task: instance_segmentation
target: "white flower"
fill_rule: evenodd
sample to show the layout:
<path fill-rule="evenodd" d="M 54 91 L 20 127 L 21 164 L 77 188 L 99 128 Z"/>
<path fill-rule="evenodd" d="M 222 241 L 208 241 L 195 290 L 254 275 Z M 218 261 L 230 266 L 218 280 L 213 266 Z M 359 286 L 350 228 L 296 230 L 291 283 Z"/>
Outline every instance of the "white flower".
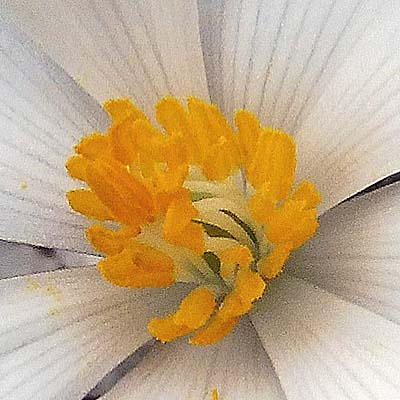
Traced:
<path fill-rule="evenodd" d="M 2 244 L 0 267 L 0 399 L 81 400 L 108 372 L 135 351 L 135 366 L 102 398 L 106 399 L 208 399 L 216 387 L 222 400 L 241 399 L 290 400 L 315 399 L 371 399 L 394 400 L 400 398 L 400 304 L 399 245 L 400 187 L 397 183 L 338 205 L 341 201 L 400 169 L 400 112 L 400 3 L 387 0 L 338 0 L 212 1 L 176 0 L 44 1 L 5 0 L 0 6 L 0 239 L 58 250 L 56 258 L 39 257 L 36 249 L 20 244 Z M 99 260 L 84 237 L 87 221 L 69 209 L 64 194 L 73 186 L 63 167 L 75 143 L 87 132 L 106 129 L 109 121 L 99 104 L 113 97 L 129 96 L 151 116 L 154 104 L 168 93 L 178 97 L 195 96 L 218 103 L 226 116 L 231 117 L 234 110 L 245 107 L 257 114 L 261 121 L 292 133 L 297 143 L 298 179 L 311 179 L 323 195 L 319 233 L 291 259 L 286 272 L 268 288 L 268 293 L 250 317 L 244 317 L 235 332 L 214 346 L 195 347 L 179 341 L 164 345 L 152 341 L 145 325 L 153 315 L 163 316 L 175 308 L 187 290 L 183 285 L 157 291 L 121 289 L 104 281 L 94 266 Z M 86 267 L 62 269 L 62 265 Z"/>

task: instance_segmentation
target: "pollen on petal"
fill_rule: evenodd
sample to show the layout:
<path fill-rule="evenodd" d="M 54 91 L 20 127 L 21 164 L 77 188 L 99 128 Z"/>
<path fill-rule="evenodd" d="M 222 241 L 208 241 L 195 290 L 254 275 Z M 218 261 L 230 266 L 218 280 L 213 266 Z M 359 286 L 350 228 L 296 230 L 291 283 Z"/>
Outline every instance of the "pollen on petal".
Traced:
<path fill-rule="evenodd" d="M 218 391 L 217 389 L 213 389 L 212 392 L 212 400 L 219 400 L 219 396 Z"/>

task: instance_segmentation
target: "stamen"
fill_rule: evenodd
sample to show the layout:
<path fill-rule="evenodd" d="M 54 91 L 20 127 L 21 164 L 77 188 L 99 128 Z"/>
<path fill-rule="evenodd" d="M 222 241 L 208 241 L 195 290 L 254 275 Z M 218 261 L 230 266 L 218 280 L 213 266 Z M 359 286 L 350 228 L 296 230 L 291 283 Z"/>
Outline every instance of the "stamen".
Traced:
<path fill-rule="evenodd" d="M 119 286 L 135 288 L 154 287 L 168 287 L 175 281 L 174 270 L 174 262 L 169 256 L 155 249 L 137 242 L 130 242 L 128 246 L 123 250 L 115 255 L 109 256 L 98 264 L 98 268 L 104 277 L 111 282 Z"/>
<path fill-rule="evenodd" d="M 147 120 L 147 116 L 139 109 L 127 98 L 121 98 L 119 99 L 115 99 L 107 101 L 104 105 L 104 108 L 108 113 L 114 125 L 118 125 L 128 118 L 131 117 L 137 120 L 141 119 L 142 120 Z"/>
<path fill-rule="evenodd" d="M 234 275 L 238 270 L 239 267 L 249 267 L 251 262 L 253 261 L 253 256 L 251 252 L 248 247 L 242 245 L 238 245 L 224 250 L 219 253 L 219 258 L 222 264 L 220 274 L 224 279 L 228 279 Z"/>
<path fill-rule="evenodd" d="M 125 227 L 119 230 L 113 230 L 106 227 L 98 224 L 94 224 L 87 229 L 86 234 L 87 238 L 98 251 L 108 255 L 114 255 L 120 253 L 128 246 L 131 239 L 137 236 L 140 232 L 140 228 L 136 227 Z"/>
<path fill-rule="evenodd" d="M 75 146 L 75 150 L 77 154 L 79 154 L 89 160 L 93 160 L 103 158 L 110 158 L 112 149 L 110 139 L 108 135 L 104 135 L 100 133 L 95 132 L 83 138 L 79 144 Z"/>
<path fill-rule="evenodd" d="M 160 127 L 152 124 L 149 118 L 128 99 L 109 100 L 104 106 L 111 119 L 110 129 L 105 133 L 91 133 L 75 146 L 76 154 L 67 161 L 66 168 L 71 177 L 85 182 L 85 188 L 70 191 L 67 195 L 71 208 L 97 222 L 86 230 L 86 236 L 95 248 L 106 257 L 97 265 L 102 275 L 113 284 L 130 288 L 167 287 L 178 281 L 191 282 L 197 286 L 182 302 L 177 311 L 162 318 L 154 318 L 147 326 L 153 335 L 164 343 L 192 333 L 191 344 L 202 345 L 215 343 L 231 332 L 242 316 L 251 310 L 255 302 L 263 296 L 268 282 L 280 274 L 291 253 L 314 234 L 318 226 L 316 207 L 322 199 L 312 182 L 305 181 L 293 190 L 296 162 L 294 139 L 285 132 L 262 126 L 256 116 L 244 109 L 235 114 L 236 132 L 215 106 L 196 98 L 189 98 L 186 107 L 176 98 L 166 97 L 156 105 L 156 117 Z"/>
<path fill-rule="evenodd" d="M 86 181 L 87 178 L 86 173 L 86 169 L 89 164 L 90 161 L 86 158 L 80 155 L 79 155 L 71 157 L 68 161 L 67 160 L 66 167 L 68 172 L 70 176 L 76 179 L 78 179 L 82 181 Z"/>
<path fill-rule="evenodd" d="M 282 270 L 283 266 L 287 260 L 290 254 L 293 249 L 291 243 L 284 243 L 275 247 L 265 258 L 260 261 L 258 268 L 262 276 L 263 276 L 269 279 L 272 279 L 278 276 L 278 275 Z"/>
<path fill-rule="evenodd" d="M 111 211 L 110 211 L 93 191 L 89 190 L 81 189 L 77 189 L 79 190 L 74 190 L 67 193 L 68 202 L 71 208 L 80 213 L 85 215 L 90 218 L 102 221 L 112 220 L 114 218 Z"/>
<path fill-rule="evenodd" d="M 173 200 L 169 205 L 165 218 L 163 229 L 163 233 L 164 237 L 168 242 L 178 246 L 182 246 L 190 249 L 201 256 L 204 253 L 205 249 L 203 233 L 203 229 L 192 220 L 197 217 L 198 217 L 199 213 L 192 203 L 188 191 L 182 191 L 181 195 Z"/>
<path fill-rule="evenodd" d="M 170 341 L 187 334 L 199 328 L 205 324 L 214 310 L 216 304 L 214 294 L 207 288 L 200 287 L 200 288 L 195 289 L 184 299 L 176 312 L 164 318 L 157 318 L 152 320 L 148 325 L 149 329 L 153 336 L 164 342 Z"/>

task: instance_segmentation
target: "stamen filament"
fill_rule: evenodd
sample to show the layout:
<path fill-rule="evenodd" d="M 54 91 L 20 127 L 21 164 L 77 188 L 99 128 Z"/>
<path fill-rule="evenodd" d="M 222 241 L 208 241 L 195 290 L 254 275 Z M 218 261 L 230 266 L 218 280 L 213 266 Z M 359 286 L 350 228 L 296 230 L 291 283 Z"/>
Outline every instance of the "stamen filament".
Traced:
<path fill-rule="evenodd" d="M 254 245 L 254 257 L 256 262 L 259 261 L 260 257 L 260 245 L 256 235 L 252 228 L 239 217 L 234 213 L 229 210 L 225 209 L 220 209 L 221 212 L 228 216 L 243 229 L 248 236 L 250 238 Z"/>

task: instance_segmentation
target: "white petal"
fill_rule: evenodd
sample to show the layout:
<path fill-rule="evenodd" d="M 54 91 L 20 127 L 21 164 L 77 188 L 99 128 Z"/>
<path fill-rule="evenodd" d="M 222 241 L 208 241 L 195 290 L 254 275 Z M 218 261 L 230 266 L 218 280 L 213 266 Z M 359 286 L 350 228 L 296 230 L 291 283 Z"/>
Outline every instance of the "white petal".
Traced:
<path fill-rule="evenodd" d="M 0 238 L 12 241 L 25 242 L 46 247 L 70 248 L 85 251 L 90 250 L 84 235 L 85 219 L 70 210 L 67 204 L 65 194 L 74 184 L 68 177 L 65 170 L 65 161 L 72 153 L 72 148 L 82 135 L 92 131 L 107 128 L 107 118 L 97 103 L 86 94 L 58 67 L 53 63 L 37 48 L 0 18 L 0 90 L 2 94 L 0 107 Z"/>
<path fill-rule="evenodd" d="M 177 306 L 176 299 L 180 300 L 183 295 L 181 287 L 168 290 L 141 291 L 117 288 L 106 282 L 94 268 L 79 269 L 51 272 L 26 278 L 17 278 L 0 281 L 1 304 L 0 311 L 0 398 L 17 400 L 32 399 L 80 400 L 102 377 L 126 357 L 150 338 L 146 326 L 149 319 L 154 315 L 160 315 Z"/>
<path fill-rule="evenodd" d="M 395 184 L 364 196 L 346 202 L 331 210 L 320 219 L 321 226 L 316 236 L 296 253 L 287 267 L 287 271 L 299 277 L 305 278 L 338 295 L 363 306 L 391 320 L 400 324 L 400 206 L 400 184 Z"/>
<path fill-rule="evenodd" d="M 185 339 L 168 344 L 156 346 L 152 350 L 138 366 L 124 377 L 103 399 L 107 400 L 150 399 L 154 400 L 211 399 L 212 390 L 217 389 L 221 399 L 237 400 L 244 399 L 265 400 L 285 400 L 278 381 L 267 356 L 251 324 L 247 321 L 236 328 L 235 332 L 216 345 L 203 347 L 190 346 Z"/>
<path fill-rule="evenodd" d="M 108 1 L 68 1 L 60 0 L 49 2 L 45 0 L 32 2 L 10 0 L 6 2 L 11 18 L 35 40 L 42 45 L 49 54 L 94 97 L 101 102 L 113 97 L 130 96 L 140 106 L 144 107 L 147 112 L 151 112 L 157 99 L 168 94 L 183 96 L 196 95 L 208 99 L 208 93 L 198 28 L 197 4 L 195 0 L 175 0 L 167 2 L 156 0 L 129 1 L 125 0 Z"/>
<path fill-rule="evenodd" d="M 96 256 L 83 253 L 79 253 L 62 250 L 57 250 L 17 243 L 4 242 L 0 240 L 0 279 L 8 278 L 51 271 L 62 268 L 68 268 L 94 266 L 100 261 L 101 257 Z"/>
<path fill-rule="evenodd" d="M 223 82 L 210 90 L 212 98 L 223 98 L 225 111 L 230 115 L 234 109 L 246 107 L 258 114 L 264 123 L 282 128 L 295 136 L 298 147 L 299 178 L 310 177 L 323 193 L 323 211 L 371 183 L 400 169 L 400 162 L 396 150 L 399 144 L 398 128 L 400 123 L 399 108 L 400 104 L 398 71 L 400 64 L 399 40 L 400 8 L 397 2 L 373 0 L 303 0 L 251 1 L 236 0 L 224 3 L 222 33 L 218 24 L 208 26 L 207 35 L 201 35 L 217 42 L 212 46 L 203 46 L 206 50 L 215 52 L 214 57 L 223 61 L 220 76 L 209 82 Z M 218 7 L 201 7 L 200 11 L 205 15 L 214 11 L 213 20 L 218 19 L 220 12 Z M 207 70 L 219 73 L 209 57 L 205 57 Z"/>
<path fill-rule="evenodd" d="M 51 250 L 20 244 L 0 241 L 0 279 L 40 272 L 55 270 L 63 266 L 55 259 L 54 254 Z"/>
<path fill-rule="evenodd" d="M 200 34 L 207 79 L 211 101 L 219 105 L 223 105 L 222 86 L 222 82 L 221 35 L 221 27 L 223 24 L 223 0 L 202 0 L 198 2 L 199 22 Z"/>
<path fill-rule="evenodd" d="M 358 400 L 397 399 L 400 392 L 400 326 L 356 305 L 344 301 L 320 289 L 295 278 L 283 278 L 271 286 L 269 293 L 265 296 L 266 300 L 252 318 L 254 324 L 276 371 L 288 400 Z"/>
<path fill-rule="evenodd" d="M 77 267 L 94 266 L 98 264 L 98 263 L 103 257 L 90 254 L 74 252 L 66 250 L 60 250 L 54 249 L 55 257 L 60 264 L 64 267 L 70 268 L 73 267 Z"/>

